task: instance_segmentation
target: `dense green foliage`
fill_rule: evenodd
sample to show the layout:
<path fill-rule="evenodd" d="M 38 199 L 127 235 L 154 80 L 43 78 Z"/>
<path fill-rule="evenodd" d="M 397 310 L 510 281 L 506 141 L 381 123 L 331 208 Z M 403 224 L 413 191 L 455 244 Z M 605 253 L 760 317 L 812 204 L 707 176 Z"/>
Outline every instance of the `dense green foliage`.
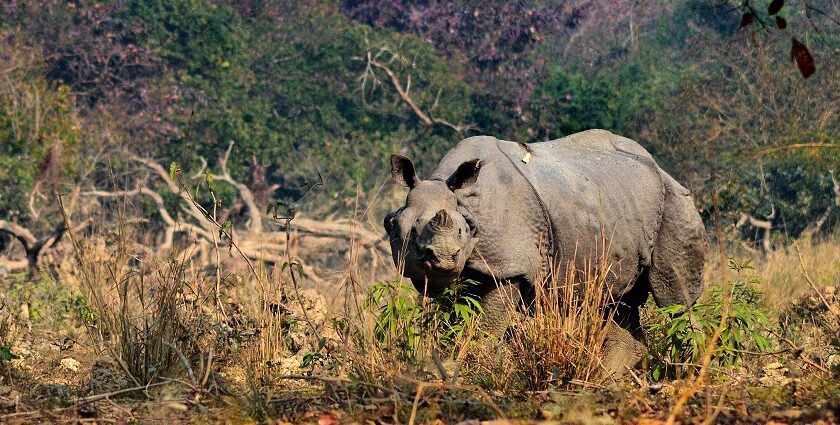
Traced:
<path fill-rule="evenodd" d="M 749 262 L 741 265 L 730 259 L 729 268 L 738 273 L 738 279 L 726 285 L 718 283 L 711 288 L 706 298 L 690 307 L 679 305 L 657 308 L 662 320 L 653 322 L 646 330 L 652 347 L 647 359 L 651 364 L 652 379 L 658 380 L 668 376 L 673 376 L 676 370 L 693 370 L 704 361 L 704 357 L 709 357 L 710 361 L 720 366 L 732 365 L 740 361 L 745 352 L 755 351 L 762 352 L 770 348 L 771 340 L 769 334 L 770 323 L 765 313 L 759 306 L 760 293 L 756 289 L 760 282 L 756 276 L 747 276 L 744 271 L 752 268 Z"/>
<path fill-rule="evenodd" d="M 162 155 L 189 160 L 201 156 L 212 159 L 221 155 L 230 140 L 237 142 L 236 158 L 241 173 L 255 156 L 258 162 L 276 166 L 276 175 L 289 195 L 296 195 L 295 182 L 313 178 L 320 171 L 328 179 L 330 194 L 337 196 L 353 195 L 357 183 L 367 192 L 378 179 L 372 175 L 383 167 L 384 159 L 416 125 L 388 88 L 370 83 L 366 86 L 358 82 L 365 69 L 364 55 L 367 49 L 385 54 L 395 71 L 412 73 L 411 87 L 414 100 L 421 105 L 432 104 L 439 92 L 437 115 L 459 122 L 469 107 L 465 101 L 468 86 L 456 79 L 447 78 L 456 67 L 437 57 L 428 44 L 414 37 L 397 34 L 379 34 L 362 25 L 355 24 L 333 11 L 309 10 L 278 28 L 278 22 L 266 16 L 245 17 L 237 15 L 231 8 L 206 1 L 187 2 L 133 2 L 122 14 L 128 21 L 146 25 L 141 37 L 145 45 L 165 45 L 160 54 L 170 68 L 166 78 L 184 90 L 179 126 L 185 129 L 182 137 L 162 149 Z M 435 133 L 426 137 L 435 145 L 446 141 Z"/>
<path fill-rule="evenodd" d="M 401 358 L 408 359 L 417 358 L 420 350 L 429 348 L 449 354 L 459 346 L 455 344 L 470 338 L 471 325 L 482 310 L 477 298 L 464 293 L 465 285 L 456 285 L 447 289 L 428 303 L 419 303 L 414 288 L 409 285 L 398 282 L 386 282 L 373 285 L 361 310 L 375 312 L 375 321 L 374 336 L 377 342 L 396 351 Z"/>
<path fill-rule="evenodd" d="M 7 61 L 4 78 L 0 85 L 0 173 L 0 197 L 0 213 L 4 218 L 11 215 L 26 222 L 35 218 L 27 211 L 28 199 L 33 190 L 40 196 L 57 186 L 60 179 L 73 180 L 68 174 L 79 170 L 80 163 L 87 162 L 76 157 L 82 137 L 80 123 L 76 115 L 72 97 L 67 87 L 52 87 L 38 75 L 44 66 L 31 48 L 21 45 L 13 36 L 0 52 Z"/>
<path fill-rule="evenodd" d="M 323 176 L 325 184 L 308 205 L 316 215 L 337 211 L 358 195 L 371 196 L 387 179 L 387 155 L 400 150 L 415 158 L 422 176 L 462 137 L 479 133 L 525 141 L 541 141 L 597 126 L 637 139 L 654 154 L 662 165 L 695 192 L 703 214 L 712 225 L 713 194 L 717 192 L 725 229 L 744 212 L 761 218 L 776 209 L 773 225 L 794 237 L 814 224 L 833 203 L 829 171 L 840 164 L 838 149 L 762 151 L 792 144 L 836 144 L 840 120 L 831 108 L 838 82 L 837 40 L 830 31 L 810 32 L 799 5 L 787 5 L 781 12 L 789 24 L 788 32 L 758 25 L 738 30 L 741 8 L 717 7 L 719 0 L 679 0 L 663 8 L 627 2 L 487 2 L 477 9 L 466 2 L 412 4 L 390 0 L 295 2 L 231 2 L 207 0 L 168 0 L 71 3 L 46 0 L 6 7 L 0 15 L 7 35 L 13 33 L 36 53 L 26 72 L 11 73 L 0 123 L 2 181 L 23 190 L 0 195 L 0 216 L 7 216 L 35 186 L 45 152 L 60 139 L 65 170 L 95 156 L 73 156 L 80 126 L 67 117 L 79 115 L 90 137 L 104 140 L 95 157 L 120 173 L 132 173 L 121 160 L 126 152 L 195 168 L 204 157 L 212 168 L 232 140 L 236 144 L 229 166 L 235 178 L 252 184 L 256 165 L 267 167 L 269 183 L 280 186 L 267 198 L 296 199 L 308 190 L 300 185 Z M 46 96 L 45 134 L 30 140 L 13 133 L 11 121 L 29 113 L 9 101 L 8 94 L 35 85 Z M 805 81 L 787 61 L 791 34 L 809 45 L 817 60 L 818 73 Z M 99 187 L 113 185 L 101 166 L 86 184 Z M 3 55 L 18 55 L 23 45 L 7 41 L 2 44 Z M 818 230 L 830 230 L 839 218 L 835 210 Z M 831 20 L 812 17 L 812 25 L 824 25 Z M 827 3 L 824 10 L 830 15 L 837 7 Z"/>

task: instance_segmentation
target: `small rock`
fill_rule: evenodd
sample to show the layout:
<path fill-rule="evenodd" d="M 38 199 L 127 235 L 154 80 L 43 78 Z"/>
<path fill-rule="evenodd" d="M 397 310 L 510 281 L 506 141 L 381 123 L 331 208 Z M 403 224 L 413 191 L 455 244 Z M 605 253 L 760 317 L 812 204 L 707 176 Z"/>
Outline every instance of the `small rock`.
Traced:
<path fill-rule="evenodd" d="M 61 384 L 48 384 L 40 389 L 40 397 L 49 398 L 55 405 L 63 407 L 67 406 L 71 403 L 72 399 L 70 392 L 66 386 Z"/>
<path fill-rule="evenodd" d="M 767 387 L 776 386 L 784 386 L 793 381 L 787 376 L 789 369 L 779 362 L 773 362 L 768 364 L 764 368 L 764 375 L 758 380 L 761 384 Z"/>
<path fill-rule="evenodd" d="M 72 372 L 78 372 L 81 366 L 80 362 L 73 358 L 69 357 L 64 357 L 66 358 L 61 359 L 60 364 L 61 367 Z"/>
<path fill-rule="evenodd" d="M 166 406 L 171 409 L 184 412 L 188 410 L 188 406 L 182 403 L 178 402 L 169 402 Z"/>
<path fill-rule="evenodd" d="M 837 369 L 840 365 L 840 354 L 833 354 L 829 355 L 826 361 L 826 366 L 830 369 Z"/>
<path fill-rule="evenodd" d="M 775 414 L 773 416 L 780 419 L 791 420 L 796 420 L 802 417 L 803 412 L 799 409 L 789 409 L 782 411 Z"/>
<path fill-rule="evenodd" d="M 20 309 L 18 316 L 19 321 L 28 322 L 30 319 L 30 310 L 28 304 L 24 302 L 24 303 L 21 304 Z"/>
<path fill-rule="evenodd" d="M 677 381 L 679 380 L 671 382 L 663 382 L 659 384 L 654 384 L 650 386 L 650 394 L 655 395 L 666 398 L 672 398 L 676 396 L 677 392 L 677 387 L 681 381 Z"/>
<path fill-rule="evenodd" d="M 0 407 L 7 408 L 14 408 L 18 407 L 20 403 L 21 395 L 17 390 L 11 390 L 4 398 L 0 399 Z"/>
<path fill-rule="evenodd" d="M 90 373 L 90 379 L 88 383 L 88 388 L 91 394 L 98 394 L 107 393 L 124 389 L 130 387 L 130 382 L 121 368 L 117 365 L 109 361 L 98 360 L 93 366 Z"/>

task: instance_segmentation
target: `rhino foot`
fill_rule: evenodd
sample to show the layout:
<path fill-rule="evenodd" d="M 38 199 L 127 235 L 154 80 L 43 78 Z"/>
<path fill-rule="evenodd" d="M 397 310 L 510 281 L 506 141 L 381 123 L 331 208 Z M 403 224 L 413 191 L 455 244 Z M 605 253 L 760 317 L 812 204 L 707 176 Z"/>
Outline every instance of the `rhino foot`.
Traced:
<path fill-rule="evenodd" d="M 647 347 L 628 330 L 611 321 L 605 342 L 602 364 L 604 371 L 607 376 L 618 377 L 623 376 L 630 369 L 638 364 L 647 351 Z"/>

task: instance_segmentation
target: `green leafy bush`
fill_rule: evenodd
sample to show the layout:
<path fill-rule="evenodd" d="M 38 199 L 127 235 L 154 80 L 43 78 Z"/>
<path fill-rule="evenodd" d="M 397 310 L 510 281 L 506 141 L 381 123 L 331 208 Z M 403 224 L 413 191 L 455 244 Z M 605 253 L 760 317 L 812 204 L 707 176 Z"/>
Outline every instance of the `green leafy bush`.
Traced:
<path fill-rule="evenodd" d="M 439 349 L 450 353 L 459 339 L 465 336 L 481 309 L 478 299 L 465 293 L 464 288 L 473 283 L 469 281 L 449 287 L 436 297 L 428 302 L 418 302 L 418 294 L 412 286 L 396 280 L 383 283 L 378 283 L 371 288 L 363 306 L 364 310 L 373 312 L 375 316 L 375 328 L 374 337 L 379 343 L 396 349 L 403 359 L 410 360 L 429 349 Z"/>
<path fill-rule="evenodd" d="M 651 347 L 648 356 L 652 378 L 658 380 L 682 370 L 695 368 L 710 346 L 714 351 L 711 361 L 719 366 L 733 365 L 740 362 L 743 352 L 753 349 L 760 351 L 766 350 L 772 342 L 766 334 L 769 323 L 767 316 L 758 305 L 760 294 L 756 288 L 759 282 L 757 277 L 744 275 L 743 271 L 752 268 L 749 261 L 740 265 L 730 258 L 729 268 L 738 273 L 738 279 L 726 286 L 716 284 L 710 289 L 708 297 L 690 307 L 680 305 L 668 306 L 656 309 L 658 320 L 648 327 L 647 332 Z M 723 321 L 724 325 L 717 341 L 710 344 L 709 339 L 713 337 Z"/>
<path fill-rule="evenodd" d="M 66 86 L 53 86 L 42 77 L 43 59 L 38 52 L 18 41 L 16 36 L 4 32 L 0 35 L 11 42 L 0 43 L 0 57 L 5 59 L 0 64 L 0 71 L 5 76 L 0 83 L 0 186 L 14 190 L 0 190 L 0 218 L 7 219 L 20 216 L 20 220 L 28 225 L 37 217 L 29 217 L 27 196 L 34 190 L 40 194 L 47 193 L 58 184 L 67 180 L 66 175 L 78 170 L 85 161 L 76 157 L 82 140 L 82 129 L 73 100 L 73 95 Z"/>

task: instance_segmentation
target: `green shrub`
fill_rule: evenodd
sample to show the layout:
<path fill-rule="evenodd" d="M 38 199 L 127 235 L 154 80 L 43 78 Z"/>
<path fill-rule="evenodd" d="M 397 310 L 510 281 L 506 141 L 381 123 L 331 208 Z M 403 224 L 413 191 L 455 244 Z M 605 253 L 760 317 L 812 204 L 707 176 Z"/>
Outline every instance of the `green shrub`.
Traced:
<path fill-rule="evenodd" d="M 43 59 L 40 53 L 18 41 L 16 36 L 0 31 L 0 35 L 11 42 L 0 43 L 0 57 L 4 58 L 0 65 L 0 70 L 4 77 L 0 82 L 0 186 L 15 190 L 0 190 L 0 218 L 7 219 L 20 215 L 20 220 L 28 225 L 38 217 L 30 217 L 28 195 L 35 190 L 42 195 L 65 180 L 73 180 L 65 177 L 82 167 L 85 161 L 77 157 L 80 145 L 84 142 L 82 128 L 73 103 L 73 95 L 66 86 L 53 86 L 42 77 Z M 32 210 L 42 211 L 41 197 Z"/>
<path fill-rule="evenodd" d="M 720 284 L 712 285 L 707 298 L 690 307 L 680 305 L 668 306 L 656 309 L 659 319 L 647 328 L 648 339 L 651 344 L 648 356 L 652 378 L 658 380 L 682 370 L 693 370 L 700 361 L 710 345 L 715 352 L 712 356 L 712 363 L 722 367 L 737 364 L 741 359 L 743 352 L 753 349 L 760 351 L 766 350 L 772 341 L 767 337 L 768 318 L 759 306 L 760 294 L 756 288 L 759 282 L 757 277 L 744 275 L 743 270 L 752 268 L 749 261 L 740 265 L 730 258 L 729 268 L 738 273 L 738 278 L 726 287 Z M 723 320 L 725 324 L 717 341 L 711 346 L 709 339 L 713 337 Z"/>
<path fill-rule="evenodd" d="M 371 288 L 363 306 L 363 310 L 373 312 L 375 316 L 375 326 L 374 337 L 378 343 L 397 350 L 402 359 L 411 360 L 432 349 L 438 349 L 450 354 L 454 349 L 458 340 L 465 337 L 481 308 L 477 298 L 466 294 L 464 289 L 473 283 L 469 281 L 451 286 L 429 302 L 418 302 L 418 295 L 415 289 L 406 283 L 397 281 L 390 281 L 383 283 L 378 283 Z"/>

